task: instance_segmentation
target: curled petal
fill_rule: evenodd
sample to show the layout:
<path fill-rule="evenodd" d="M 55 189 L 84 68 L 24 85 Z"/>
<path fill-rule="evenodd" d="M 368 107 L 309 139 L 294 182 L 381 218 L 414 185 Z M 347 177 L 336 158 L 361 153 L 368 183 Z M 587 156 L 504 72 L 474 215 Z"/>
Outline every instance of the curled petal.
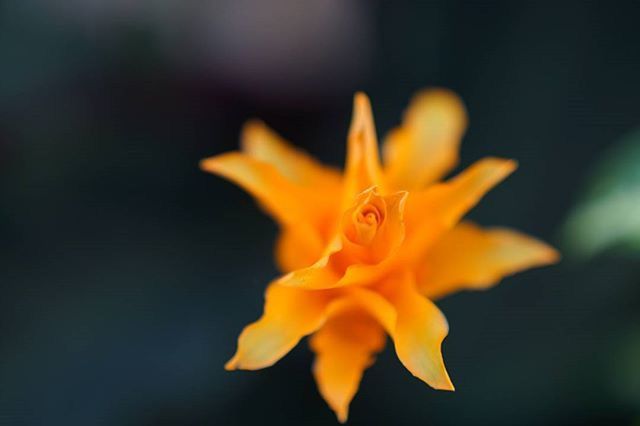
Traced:
<path fill-rule="evenodd" d="M 383 348 L 385 343 L 385 334 L 383 329 L 374 318 L 361 309 L 351 306 L 334 313 L 321 329 L 310 338 L 310 345 L 316 356 L 313 367 L 313 371 L 320 393 L 335 413 L 339 421 L 343 423 L 347 420 L 349 404 L 357 392 L 364 370 L 370 366 L 375 360 L 375 354 Z"/>
<path fill-rule="evenodd" d="M 280 286 L 276 284 L 271 284 L 266 291 L 264 313 L 259 320 L 245 327 L 238 339 L 238 346 L 235 356 L 224 366 L 228 370 L 242 369 L 249 370 L 254 370 L 271 366 L 295 347 L 301 338 L 317 330 L 326 320 L 327 307 L 331 300 L 331 295 L 327 292 L 318 291 L 312 292 L 306 290 Z"/>
<path fill-rule="evenodd" d="M 518 232 L 501 228 L 483 229 L 471 223 L 465 222 L 459 224 L 438 241 L 429 252 L 419 271 L 419 281 L 422 293 L 431 298 L 438 298 L 462 289 L 485 289 L 496 284 L 504 277 L 529 268 L 541 266 L 557 262 L 559 258 L 557 251 L 543 242 Z"/>
<path fill-rule="evenodd" d="M 424 90 L 414 97 L 404 115 L 402 125 L 390 133 L 385 140 L 384 151 L 385 176 L 390 187 L 398 189 L 418 189 L 437 180 L 457 165 L 460 142 L 467 125 L 467 116 L 465 108 L 459 97 L 449 90 L 441 89 Z"/>
<path fill-rule="evenodd" d="M 327 255 L 322 258 L 311 266 L 293 271 L 278 279 L 277 282 L 280 285 L 305 289 L 325 289 L 339 287 L 340 285 L 341 275 L 336 271 L 331 263 L 331 255 Z"/>
<path fill-rule="evenodd" d="M 406 242 L 402 250 L 406 260 L 411 261 L 420 260 L 428 248 L 447 231 L 453 227 L 487 192 L 514 171 L 517 166 L 516 161 L 496 158 L 486 158 L 477 162 L 458 175 L 444 183 L 435 184 L 419 192 L 412 192 L 408 198 L 405 213 L 405 222 L 408 230 Z"/>
<path fill-rule="evenodd" d="M 397 313 L 397 319 L 392 336 L 398 357 L 405 367 L 414 375 L 436 389 L 445 390 L 454 390 L 453 385 L 445 368 L 441 351 L 441 345 L 448 332 L 448 324 L 444 316 L 438 308 L 415 289 L 414 280 L 408 273 L 386 284 L 391 303 L 395 306 Z"/>
<path fill-rule="evenodd" d="M 339 254 L 329 255 L 324 257 L 310 267 L 301 269 L 291 272 L 280 278 L 277 282 L 282 285 L 310 289 L 328 289 L 370 284 L 378 280 L 386 275 L 392 270 L 395 265 L 396 257 L 392 255 L 378 263 L 368 264 L 356 263 L 341 269 L 339 265 L 342 263 Z"/>
<path fill-rule="evenodd" d="M 339 190 L 341 178 L 339 172 L 323 165 L 314 160 L 311 156 L 289 144 L 260 120 L 251 120 L 245 124 L 242 132 L 241 141 L 243 152 L 254 158 L 274 166 L 282 176 L 299 185 L 312 188 L 316 191 L 321 190 L 332 191 Z"/>

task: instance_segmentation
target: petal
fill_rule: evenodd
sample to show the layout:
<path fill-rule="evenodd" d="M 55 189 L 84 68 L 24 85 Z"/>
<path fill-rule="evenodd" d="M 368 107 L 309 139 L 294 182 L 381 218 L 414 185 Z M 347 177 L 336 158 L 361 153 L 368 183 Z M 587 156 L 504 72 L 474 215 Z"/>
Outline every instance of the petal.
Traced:
<path fill-rule="evenodd" d="M 389 273 L 395 265 L 396 257 L 392 255 L 378 263 L 370 264 L 363 264 L 359 263 L 351 264 L 341 269 L 339 265 L 342 260 L 338 254 L 326 255 L 313 265 L 309 267 L 296 270 L 289 273 L 280 278 L 277 282 L 281 285 L 309 289 L 329 289 L 360 285 L 364 285 L 372 283 Z"/>
<path fill-rule="evenodd" d="M 331 261 L 332 255 L 342 250 L 343 247 L 341 239 L 337 237 L 328 245 L 323 256 L 312 265 L 308 267 L 294 270 L 279 278 L 276 282 L 280 285 L 305 289 L 320 289 L 336 287 L 340 277 L 339 273 L 335 270 Z"/>
<path fill-rule="evenodd" d="M 340 187 L 341 177 L 339 172 L 331 168 L 323 166 L 306 153 L 292 146 L 262 122 L 257 120 L 253 120 L 246 123 L 242 132 L 241 141 L 243 152 L 256 159 L 272 165 L 277 169 L 280 174 L 292 182 L 308 187 L 313 187 L 315 191 L 321 189 L 328 190 L 336 190 Z"/>
<path fill-rule="evenodd" d="M 398 358 L 412 374 L 436 389 L 445 390 L 454 390 L 453 385 L 445 368 L 441 351 L 441 345 L 448 332 L 448 324 L 444 316 L 438 308 L 415 289 L 414 281 L 409 273 L 387 284 L 388 297 L 397 310 L 397 319 L 394 332 L 392 334 Z"/>
<path fill-rule="evenodd" d="M 380 164 L 376 131 L 369 98 L 363 93 L 356 93 L 354 100 L 354 109 L 348 139 L 347 157 L 346 161 L 342 211 L 352 204 L 355 196 L 371 186 L 382 186 L 382 173 Z"/>
<path fill-rule="evenodd" d="M 378 292 L 366 287 L 354 286 L 341 289 L 342 296 L 341 301 L 357 306 L 366 311 L 370 315 L 377 320 L 380 325 L 391 335 L 395 327 L 397 317 L 395 307 L 384 297 Z M 339 307 L 337 301 L 335 306 Z"/>
<path fill-rule="evenodd" d="M 460 141 L 467 126 L 467 116 L 465 108 L 459 97 L 452 92 L 444 89 L 431 89 L 422 92 L 415 96 L 405 114 L 401 126 L 390 133 L 386 138 L 383 152 L 384 156 L 385 176 L 391 188 L 399 189 L 418 189 L 429 183 L 436 181 L 457 165 Z"/>
<path fill-rule="evenodd" d="M 308 238 L 305 233 L 295 226 L 282 227 L 279 237 L 276 242 L 275 251 L 276 264 L 281 271 L 285 273 L 304 268 L 314 264 L 318 258 L 322 256 L 323 248 L 321 241 L 314 238 Z"/>
<path fill-rule="evenodd" d="M 485 230 L 471 223 L 464 222 L 459 224 L 434 245 L 428 254 L 419 272 L 419 281 L 422 293 L 431 298 L 438 298 L 462 289 L 485 289 L 496 284 L 504 277 L 529 268 L 550 264 L 558 261 L 559 255 L 556 250 L 544 243 L 533 238 L 512 230 L 497 228 Z"/>
<path fill-rule="evenodd" d="M 375 263 L 383 260 L 398 249 L 404 240 L 405 236 L 404 213 L 405 205 L 408 193 L 403 191 L 384 197 L 387 209 L 387 217 L 377 233 L 371 247 L 372 255 Z"/>
<path fill-rule="evenodd" d="M 298 241 L 304 241 L 303 247 L 315 247 L 322 244 L 322 237 L 318 230 L 317 224 L 322 223 L 326 215 L 325 206 L 317 200 L 311 198 L 311 194 L 282 176 L 274 166 L 255 159 L 245 154 L 232 152 L 201 160 L 201 169 L 224 177 L 239 185 L 256 198 L 269 214 L 281 225 L 285 227 L 290 226 L 296 229 Z"/>
<path fill-rule="evenodd" d="M 386 340 L 383 328 L 379 325 L 377 321 L 363 310 L 351 307 L 333 314 L 323 327 L 310 338 L 310 345 L 316 356 L 313 368 L 313 373 L 322 396 L 336 414 L 339 421 L 343 424 L 347 420 L 349 404 L 357 392 L 364 370 L 370 366 L 375 361 L 375 354 L 383 348 Z"/>
<path fill-rule="evenodd" d="M 315 291 L 310 291 L 271 284 L 266 291 L 264 313 L 259 320 L 245 327 L 238 339 L 238 346 L 235 356 L 224 366 L 228 370 L 242 369 L 249 370 L 254 370 L 271 366 L 295 347 L 301 338 L 317 330 L 326 319 L 326 309 L 331 300 L 329 292 Z"/>
<path fill-rule="evenodd" d="M 304 192 L 278 172 L 276 168 L 269 164 L 255 159 L 245 154 L 234 152 L 230 152 L 202 160 L 201 168 L 206 171 L 227 178 L 243 188 L 252 195 L 281 223 L 293 223 L 298 220 L 303 219 L 307 216 L 310 209 L 305 209 L 304 203 L 300 201 L 299 197 L 306 198 Z"/>
<path fill-rule="evenodd" d="M 477 162 L 455 177 L 444 183 L 435 184 L 419 192 L 411 192 L 408 198 L 405 210 L 405 223 L 407 231 L 407 238 L 402 250 L 405 258 L 410 261 L 422 260 L 425 250 L 447 231 L 453 227 L 488 191 L 514 171 L 517 166 L 516 161 L 494 158 L 487 158 Z"/>

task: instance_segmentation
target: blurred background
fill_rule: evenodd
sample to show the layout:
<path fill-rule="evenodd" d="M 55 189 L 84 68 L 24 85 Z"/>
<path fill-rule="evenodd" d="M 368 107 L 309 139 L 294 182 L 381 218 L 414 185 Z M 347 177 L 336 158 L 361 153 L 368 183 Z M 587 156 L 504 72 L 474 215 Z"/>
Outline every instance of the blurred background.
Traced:
<path fill-rule="evenodd" d="M 468 107 L 471 125 L 462 144 L 462 166 L 489 154 L 519 159 L 520 169 L 470 214 L 479 224 L 512 226 L 551 242 L 564 252 L 563 263 L 509 278 L 488 293 L 462 293 L 439 302 L 452 327 L 443 352 L 457 392 L 437 392 L 410 376 L 388 346 L 365 376 L 351 409 L 351 425 L 515 425 L 640 424 L 640 132 L 640 4 L 636 2 L 425 2 L 254 0 L 183 1 L 119 0 L 5 0 L 0 8 L 0 425 L 335 425 L 335 417 L 318 394 L 310 372 L 312 355 L 304 342 L 274 367 L 258 372 L 224 372 L 223 364 L 234 352 L 238 331 L 261 314 L 263 288 L 276 273 L 271 254 L 277 227 L 236 186 L 198 170 L 200 158 L 236 148 L 242 122 L 256 116 L 325 163 L 342 165 L 353 91 L 365 90 L 371 97 L 380 135 L 396 125 L 413 92 L 426 86 L 444 86 L 459 92 Z"/>

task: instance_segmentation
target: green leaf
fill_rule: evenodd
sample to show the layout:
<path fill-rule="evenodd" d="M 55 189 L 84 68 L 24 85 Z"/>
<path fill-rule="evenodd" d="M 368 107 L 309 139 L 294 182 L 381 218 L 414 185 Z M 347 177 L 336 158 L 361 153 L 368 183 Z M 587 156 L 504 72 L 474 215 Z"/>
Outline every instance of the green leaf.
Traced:
<path fill-rule="evenodd" d="M 566 253 L 579 258 L 588 258 L 612 248 L 617 248 L 626 253 L 640 254 L 640 129 L 622 139 L 603 159 L 596 167 L 588 182 L 583 199 L 570 214 L 563 230 L 563 237 Z"/>

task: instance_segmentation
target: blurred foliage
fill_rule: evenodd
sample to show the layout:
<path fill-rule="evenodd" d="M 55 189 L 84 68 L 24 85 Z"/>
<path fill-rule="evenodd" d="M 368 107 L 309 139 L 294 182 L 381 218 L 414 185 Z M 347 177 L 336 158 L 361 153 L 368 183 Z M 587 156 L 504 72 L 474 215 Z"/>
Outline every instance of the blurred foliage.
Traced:
<path fill-rule="evenodd" d="M 618 253 L 640 253 L 640 128 L 625 137 L 608 152 L 596 166 L 589 180 L 582 201 L 571 212 L 564 228 L 564 241 L 567 253 L 580 258 L 588 258 L 610 248 L 616 248 Z"/>
<path fill-rule="evenodd" d="M 626 332 L 617 347 L 612 358 L 614 362 L 610 363 L 614 368 L 612 378 L 615 383 L 612 384 L 612 393 L 616 394 L 620 401 L 636 409 L 640 409 L 640 326 L 637 325 Z"/>

